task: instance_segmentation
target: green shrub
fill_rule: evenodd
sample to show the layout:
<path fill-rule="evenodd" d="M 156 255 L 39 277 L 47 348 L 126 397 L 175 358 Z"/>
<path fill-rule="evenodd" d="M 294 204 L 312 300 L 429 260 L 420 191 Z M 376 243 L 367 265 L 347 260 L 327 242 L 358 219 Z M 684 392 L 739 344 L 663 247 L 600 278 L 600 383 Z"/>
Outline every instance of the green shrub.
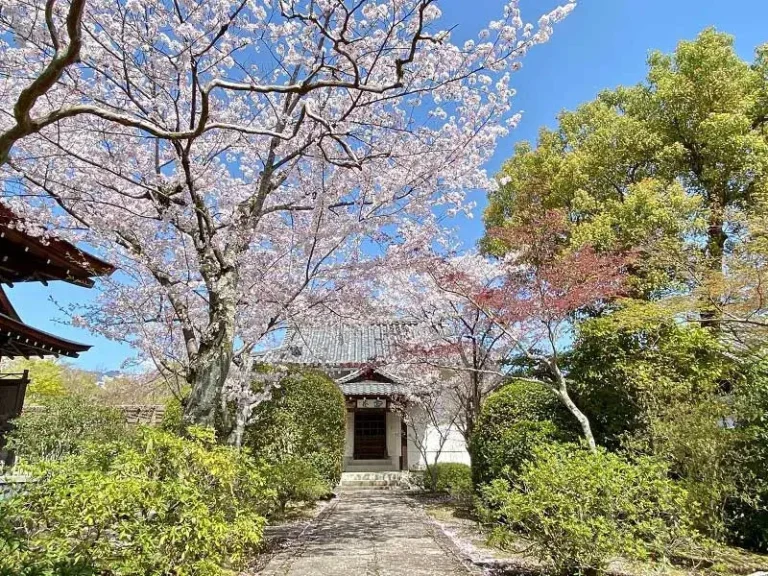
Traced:
<path fill-rule="evenodd" d="M 182 433 L 183 429 L 183 409 L 182 400 L 178 397 L 174 396 L 165 402 L 163 417 L 160 424 L 161 428 L 169 432 Z"/>
<path fill-rule="evenodd" d="M 59 461 L 41 463 L 34 472 L 34 482 L 24 491 L 0 503 L 0 549 L 0 573 L 19 575 L 111 574 L 123 576 L 157 575 L 214 576 L 233 573 L 242 568 L 261 543 L 265 516 L 274 506 L 274 492 L 267 487 L 264 473 L 248 455 L 216 444 L 213 433 L 206 429 L 190 428 L 188 440 L 158 429 L 139 428 L 134 436 L 123 442 L 88 444 L 79 453 Z"/>
<path fill-rule="evenodd" d="M 448 494 L 457 502 L 466 504 L 471 502 L 473 495 L 473 491 L 472 474 L 470 466 L 460 463 L 439 463 L 432 467 L 435 480 L 433 486 L 429 487 L 435 491 Z"/>
<path fill-rule="evenodd" d="M 730 455 L 738 465 L 738 477 L 737 482 L 740 498 L 729 501 L 726 507 L 728 536 L 729 542 L 759 552 L 768 553 L 768 364 L 760 362 L 750 368 L 745 375 L 745 380 L 738 384 L 732 396 L 732 417 L 738 433 L 737 440 L 731 444 L 732 451 Z"/>
<path fill-rule="evenodd" d="M 124 416 L 119 410 L 109 407 L 95 405 L 83 397 L 73 397 L 50 398 L 46 407 L 40 410 L 23 412 L 21 416 L 15 419 L 13 429 L 8 438 L 9 448 L 14 451 L 21 462 L 31 463 L 61 459 L 76 453 L 88 442 L 111 442 L 128 434 Z"/>
<path fill-rule="evenodd" d="M 593 453 L 574 445 L 556 444 L 536 448 L 534 459 L 524 466 L 514 487 L 507 480 L 497 479 L 481 489 L 487 507 L 486 514 L 496 522 L 497 535 L 519 530 L 532 539 L 538 555 L 553 564 L 556 571 L 562 574 L 578 574 L 603 569 L 611 558 L 619 555 L 634 558 L 662 556 L 677 539 L 689 533 L 683 513 L 686 495 L 685 491 L 668 478 L 666 465 L 644 457 L 632 463 L 602 449 Z"/>
<path fill-rule="evenodd" d="M 525 462 L 530 460 L 534 448 L 543 443 L 575 439 L 577 435 L 572 422 L 572 417 L 550 390 L 541 385 L 520 380 L 512 380 L 486 399 L 472 435 L 470 446 L 472 457 L 474 481 L 478 485 L 487 483 L 496 478 L 505 478 L 513 480 Z"/>
<path fill-rule="evenodd" d="M 276 492 L 278 505 L 281 512 L 285 512 L 286 505 L 290 502 L 313 502 L 326 496 L 330 493 L 327 481 L 311 463 L 301 458 L 287 457 L 269 467 L 267 474 L 268 485 Z"/>
<path fill-rule="evenodd" d="M 631 452 L 651 455 L 666 462 L 671 475 L 686 489 L 688 496 L 688 509 L 693 523 L 699 531 L 720 542 L 724 542 L 727 537 L 728 511 L 731 504 L 748 497 L 742 490 L 741 479 L 744 475 L 744 452 L 739 449 L 741 430 L 721 425 L 730 410 L 727 403 L 714 398 L 707 402 L 703 401 L 677 404 L 673 414 L 662 418 L 653 418 L 643 433 L 628 436 L 623 445 Z"/>
<path fill-rule="evenodd" d="M 722 343 L 706 329 L 672 321 L 661 322 L 659 312 L 650 304 L 628 304 L 617 313 L 591 319 L 580 324 L 575 348 L 569 359 L 569 376 L 574 382 L 573 393 L 578 405 L 589 418 L 598 443 L 612 449 L 619 448 L 626 433 L 645 435 L 655 419 L 671 416 L 671 421 L 675 420 L 678 405 L 706 401 L 720 392 L 723 383 L 732 379 L 734 364 L 723 352 Z"/>
<path fill-rule="evenodd" d="M 270 400 L 259 405 L 254 412 L 252 424 L 247 427 L 243 442 L 255 455 L 274 465 L 280 464 L 286 460 L 300 459 L 310 463 L 326 482 L 329 489 L 337 484 L 340 478 L 343 463 L 346 423 L 346 408 L 343 395 L 337 385 L 325 375 L 317 372 L 298 372 L 284 378 Z"/>

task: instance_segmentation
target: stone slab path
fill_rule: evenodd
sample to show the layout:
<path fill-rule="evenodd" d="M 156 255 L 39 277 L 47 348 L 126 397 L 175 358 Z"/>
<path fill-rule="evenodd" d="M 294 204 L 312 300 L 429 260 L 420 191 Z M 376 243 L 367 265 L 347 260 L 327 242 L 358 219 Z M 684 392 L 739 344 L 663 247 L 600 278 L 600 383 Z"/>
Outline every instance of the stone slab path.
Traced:
<path fill-rule="evenodd" d="M 385 491 L 361 491 L 357 492 L 344 492 L 293 545 L 275 555 L 260 574 L 264 576 L 466 576 L 471 573 L 449 548 L 437 540 L 434 528 L 429 522 L 424 512 L 405 493 Z"/>

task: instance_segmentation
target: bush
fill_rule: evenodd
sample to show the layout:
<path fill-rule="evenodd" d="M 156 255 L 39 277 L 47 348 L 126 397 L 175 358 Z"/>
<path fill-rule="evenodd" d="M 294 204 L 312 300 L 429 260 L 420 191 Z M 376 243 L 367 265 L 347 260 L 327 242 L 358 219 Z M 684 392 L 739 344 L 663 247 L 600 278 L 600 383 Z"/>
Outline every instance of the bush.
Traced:
<path fill-rule="evenodd" d="M 79 453 L 57 462 L 47 462 L 38 466 L 28 490 L 0 503 L 0 538 L 0 573 L 28 576 L 47 574 L 118 574 L 122 576 L 156 575 L 213 576 L 233 573 L 243 567 L 262 541 L 265 514 L 274 507 L 274 493 L 267 488 L 264 474 L 248 455 L 216 444 L 213 433 L 206 429 L 189 428 L 190 440 L 156 429 L 140 428 L 128 441 L 86 445 Z"/>
<path fill-rule="evenodd" d="M 246 430 L 243 444 L 249 447 L 255 455 L 274 465 L 281 465 L 287 460 L 302 460 L 310 464 L 326 482 L 328 491 L 340 481 L 343 461 L 346 427 L 346 408 L 343 395 L 337 385 L 327 376 L 317 372 L 298 372 L 284 378 L 270 400 L 259 405 L 253 413 L 253 422 Z"/>
<path fill-rule="evenodd" d="M 472 455 L 474 481 L 478 485 L 489 482 L 496 478 L 514 479 L 525 462 L 530 460 L 534 448 L 542 443 L 571 440 L 578 437 L 572 422 L 573 418 L 549 389 L 541 385 L 519 380 L 513 380 L 487 398 L 473 432 L 470 447 Z"/>
<path fill-rule="evenodd" d="M 728 509 L 731 504 L 744 499 L 747 495 L 742 489 L 746 452 L 739 449 L 739 441 L 742 436 L 741 430 L 722 425 L 733 407 L 714 397 L 709 402 L 681 403 L 675 406 L 674 415 L 652 419 L 644 433 L 628 436 L 623 445 L 631 452 L 651 455 L 666 462 L 670 473 L 688 493 L 688 510 L 695 527 L 701 532 L 720 542 L 727 540 Z"/>
<path fill-rule="evenodd" d="M 329 494 L 329 486 L 326 479 L 322 477 L 316 467 L 302 458 L 286 457 L 270 467 L 267 473 L 268 486 L 276 492 L 277 502 L 281 512 L 285 512 L 286 505 L 290 502 L 313 502 L 324 497 Z"/>
<path fill-rule="evenodd" d="M 593 453 L 574 445 L 539 446 L 535 451 L 535 457 L 523 467 L 516 486 L 501 478 L 482 488 L 482 495 L 488 507 L 487 514 L 494 520 L 501 535 L 518 529 L 531 537 L 540 559 L 551 561 L 559 574 L 571 574 L 602 570 L 610 559 L 618 555 L 641 559 L 650 556 L 662 556 L 679 537 L 689 534 L 687 521 L 682 515 L 686 496 L 685 491 L 667 477 L 667 467 L 660 462 L 645 458 L 630 462 L 601 449 Z"/>
<path fill-rule="evenodd" d="M 96 405 L 81 397 L 50 398 L 45 409 L 24 412 L 13 421 L 13 429 L 8 438 L 9 449 L 13 450 L 22 462 L 31 463 L 61 459 L 78 452 L 88 442 L 109 442 L 119 439 L 128 433 L 123 414 L 117 409 Z"/>
<path fill-rule="evenodd" d="M 733 395 L 732 413 L 738 437 L 731 447 L 731 457 L 738 462 L 738 483 L 740 498 L 729 502 L 726 510 L 729 542 L 759 552 L 768 553 L 768 365 L 764 361 L 754 364 L 745 375 L 745 381 L 738 385 Z"/>
<path fill-rule="evenodd" d="M 650 304 L 628 304 L 617 313 L 580 323 L 575 349 L 569 359 L 569 376 L 574 382 L 573 393 L 578 405 L 589 418 L 598 443 L 612 449 L 620 448 L 624 436 L 630 434 L 645 435 L 655 419 L 671 416 L 671 421 L 676 419 L 677 406 L 705 401 L 721 392 L 722 385 L 732 379 L 733 363 L 723 352 L 722 343 L 706 329 L 670 321 L 662 322 L 658 311 Z"/>
<path fill-rule="evenodd" d="M 445 493 L 451 496 L 451 498 L 460 503 L 470 503 L 473 496 L 473 491 L 472 474 L 470 466 L 460 463 L 438 463 L 432 467 L 431 472 L 435 479 L 433 486 L 428 487 L 434 491 Z M 427 474 L 427 480 L 431 476 Z"/>

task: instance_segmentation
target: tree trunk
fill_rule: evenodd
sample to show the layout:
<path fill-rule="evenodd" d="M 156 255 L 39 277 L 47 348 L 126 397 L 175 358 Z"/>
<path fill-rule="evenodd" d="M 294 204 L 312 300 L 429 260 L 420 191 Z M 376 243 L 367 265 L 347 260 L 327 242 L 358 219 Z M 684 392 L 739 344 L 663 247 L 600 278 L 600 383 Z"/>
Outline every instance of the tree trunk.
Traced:
<path fill-rule="evenodd" d="M 722 205 L 719 201 L 711 207 L 707 233 L 706 257 L 708 271 L 711 275 L 714 287 L 718 289 L 723 271 L 723 265 L 724 249 L 727 235 L 724 231 L 724 213 Z M 700 307 L 701 326 L 715 332 L 720 331 L 720 312 L 717 305 L 712 302 L 712 298 L 718 298 L 719 294 L 712 294 L 709 288 Z"/>
<path fill-rule="evenodd" d="M 234 415 L 227 404 L 223 394 L 224 387 L 231 365 L 234 351 L 237 273 L 233 269 L 218 278 L 216 282 L 209 283 L 209 324 L 205 333 L 201 339 L 198 351 L 191 359 L 187 378 L 191 391 L 184 408 L 184 422 L 188 425 L 192 424 L 212 427 L 216 430 L 218 439 L 229 440 L 234 424 Z"/>
<path fill-rule="evenodd" d="M 588 418 L 576 405 L 571 398 L 565 386 L 561 386 L 556 392 L 563 403 L 576 419 L 581 427 L 582 433 L 587 443 L 590 450 L 594 452 L 597 449 L 595 440 L 591 429 L 591 425 Z"/>
<path fill-rule="evenodd" d="M 561 401 L 576 419 L 581 427 L 583 436 L 587 443 L 590 450 L 594 452 L 597 448 L 589 419 L 575 404 L 569 394 L 566 380 L 555 359 L 551 359 L 542 363 L 543 367 L 547 369 L 554 381 L 550 384 L 553 390 Z"/>
<path fill-rule="evenodd" d="M 233 341 L 222 334 L 216 341 L 197 354 L 188 374 L 188 382 L 191 387 L 191 392 L 185 403 L 184 416 L 185 423 L 212 427 L 216 429 L 219 438 L 227 438 L 231 430 L 231 419 L 225 404 L 222 392 L 228 374 L 233 353 Z"/>

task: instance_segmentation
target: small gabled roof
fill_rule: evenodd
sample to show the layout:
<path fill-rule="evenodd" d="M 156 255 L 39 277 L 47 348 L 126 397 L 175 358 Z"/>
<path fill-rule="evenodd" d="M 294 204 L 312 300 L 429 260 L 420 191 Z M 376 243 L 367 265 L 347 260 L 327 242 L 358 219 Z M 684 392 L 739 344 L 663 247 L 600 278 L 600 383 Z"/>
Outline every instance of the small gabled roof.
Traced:
<path fill-rule="evenodd" d="M 398 384 L 386 383 L 375 381 L 359 381 L 345 384 L 339 383 L 339 387 L 345 396 L 389 397 L 398 396 L 407 396 L 407 388 Z"/>
<path fill-rule="evenodd" d="M 385 368 L 380 366 L 376 367 L 364 367 L 336 380 L 335 381 L 345 396 L 364 396 L 383 397 L 408 396 L 408 387 L 404 385 L 400 379 Z"/>

